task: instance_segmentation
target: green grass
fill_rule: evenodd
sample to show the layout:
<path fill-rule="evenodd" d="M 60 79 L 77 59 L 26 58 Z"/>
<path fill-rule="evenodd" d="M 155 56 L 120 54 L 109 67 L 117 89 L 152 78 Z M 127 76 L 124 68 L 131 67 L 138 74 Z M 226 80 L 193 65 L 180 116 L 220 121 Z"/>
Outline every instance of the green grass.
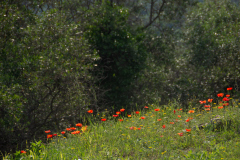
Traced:
<path fill-rule="evenodd" d="M 72 159 L 91 160 L 120 160 L 127 159 L 132 160 L 177 159 L 204 159 L 218 160 L 222 159 L 233 160 L 239 159 L 240 155 L 240 136 L 239 131 L 240 127 L 239 108 L 239 103 L 231 98 L 230 103 L 234 106 L 228 106 L 223 109 L 218 109 L 218 104 L 211 104 L 211 111 L 204 111 L 198 112 L 196 111 L 200 104 L 190 110 L 195 110 L 194 113 L 185 112 L 175 109 L 176 113 L 174 115 L 174 107 L 177 104 L 169 104 L 169 106 L 164 108 L 152 105 L 140 112 L 140 115 L 133 112 L 131 118 L 125 116 L 124 121 L 107 120 L 106 122 L 94 123 L 88 127 L 86 132 L 77 135 L 73 135 L 69 133 L 66 134 L 66 137 L 60 134 L 52 139 L 39 151 L 39 144 L 34 147 L 25 154 L 16 153 L 16 155 L 25 159 L 51 159 L 68 160 Z M 213 126 L 209 126 L 202 129 L 193 129 L 197 125 L 208 122 L 217 115 L 224 116 L 223 120 L 223 124 L 220 129 L 217 129 Z M 141 128 L 140 130 L 129 129 L 131 127 Z M 5 156 L 5 159 L 11 159 L 11 156 Z M 192 129 L 188 134 L 185 129 Z M 192 117 L 189 122 L 185 121 L 190 117 Z M 156 108 L 160 108 L 160 111 L 155 111 Z M 140 119 L 143 115 L 146 119 Z M 177 133 L 183 133 L 182 137 Z M 227 124 L 231 120 L 231 125 Z M 161 127 L 165 125 L 165 130 Z M 161 118 L 161 122 L 157 120 Z M 170 122 L 174 122 L 174 124 L 170 124 Z"/>

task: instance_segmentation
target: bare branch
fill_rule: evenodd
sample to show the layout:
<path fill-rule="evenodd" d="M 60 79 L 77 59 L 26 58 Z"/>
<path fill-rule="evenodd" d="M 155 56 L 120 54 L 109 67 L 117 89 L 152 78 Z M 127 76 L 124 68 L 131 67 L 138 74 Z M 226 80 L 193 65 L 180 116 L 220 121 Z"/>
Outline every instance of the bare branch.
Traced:
<path fill-rule="evenodd" d="M 153 8 L 153 4 L 154 6 L 153 0 L 151 0 L 151 10 L 149 23 L 142 28 L 142 29 L 146 29 L 147 28 L 158 18 L 159 18 L 160 15 L 163 10 L 164 5 L 166 2 L 166 0 L 163 0 L 161 7 L 159 9 L 157 14 L 155 18 L 152 19 L 152 16 L 153 12 L 152 14 Z"/>
<path fill-rule="evenodd" d="M 151 7 L 150 12 L 149 23 L 151 23 L 153 14 L 153 10 L 154 2 L 155 1 L 151 0 Z"/>

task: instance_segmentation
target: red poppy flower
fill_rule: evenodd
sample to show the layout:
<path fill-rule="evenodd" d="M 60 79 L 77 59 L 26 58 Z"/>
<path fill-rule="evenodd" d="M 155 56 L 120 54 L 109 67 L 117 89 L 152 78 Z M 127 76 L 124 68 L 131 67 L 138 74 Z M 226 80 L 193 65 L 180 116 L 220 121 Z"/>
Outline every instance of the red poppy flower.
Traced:
<path fill-rule="evenodd" d="M 20 153 L 22 154 L 26 154 L 26 151 L 22 150 L 21 151 Z"/>
<path fill-rule="evenodd" d="M 141 128 L 138 128 L 139 131 Z"/>
<path fill-rule="evenodd" d="M 53 137 L 57 136 L 57 134 L 53 134 Z"/>
<path fill-rule="evenodd" d="M 120 122 L 124 121 L 122 120 L 124 119 L 119 119 Z"/>
<path fill-rule="evenodd" d="M 223 97 L 224 95 L 224 93 L 220 93 L 216 95 L 219 97 Z"/>
<path fill-rule="evenodd" d="M 186 129 L 186 132 L 190 132 L 192 130 L 190 129 Z"/>
<path fill-rule="evenodd" d="M 145 119 L 145 117 L 141 117 L 141 119 Z"/>
<path fill-rule="evenodd" d="M 209 108 L 204 109 L 207 111 L 208 111 L 212 110 Z"/>
<path fill-rule="evenodd" d="M 44 132 L 46 133 L 50 133 L 52 131 L 48 130 L 46 131 Z"/>
<path fill-rule="evenodd" d="M 176 133 L 180 136 L 183 136 L 183 133 Z"/>
<path fill-rule="evenodd" d="M 229 88 L 226 89 L 228 90 L 232 90 L 234 88 L 231 87 Z"/>
<path fill-rule="evenodd" d="M 113 117 L 118 117 L 118 115 L 113 115 Z"/>
<path fill-rule="evenodd" d="M 78 133 L 79 135 L 80 131 L 75 131 L 77 135 Z"/>
<path fill-rule="evenodd" d="M 131 117 L 131 115 L 128 115 L 128 117 Z"/>
<path fill-rule="evenodd" d="M 62 131 L 61 134 L 65 134 L 65 131 Z"/>
<path fill-rule="evenodd" d="M 223 107 L 224 106 L 219 106 L 218 109 L 222 109 Z"/>
<path fill-rule="evenodd" d="M 144 108 L 148 108 L 146 105 Z"/>
<path fill-rule="evenodd" d="M 202 104 L 206 103 L 206 100 L 202 101 L 199 101 L 201 105 Z"/>
<path fill-rule="evenodd" d="M 122 112 L 116 112 L 117 116 L 118 115 Z"/>
<path fill-rule="evenodd" d="M 162 137 L 163 137 L 163 135 L 159 136 Z"/>
<path fill-rule="evenodd" d="M 71 131 L 71 128 L 66 128 L 67 131 Z"/>
<path fill-rule="evenodd" d="M 187 119 L 186 122 L 189 122 L 189 119 Z"/>
<path fill-rule="evenodd" d="M 196 111 L 192 110 L 189 110 L 188 113 L 194 113 Z"/>
<path fill-rule="evenodd" d="M 206 108 L 210 108 L 212 106 L 208 105 L 203 106 Z"/>
<path fill-rule="evenodd" d="M 76 126 L 78 127 L 82 127 L 82 124 L 81 123 L 77 123 Z"/>
<path fill-rule="evenodd" d="M 174 122 L 170 122 L 170 124 L 174 124 Z"/>
<path fill-rule="evenodd" d="M 120 109 L 120 112 L 124 112 L 126 110 L 124 109 Z"/>
<path fill-rule="evenodd" d="M 93 110 L 88 110 L 90 111 L 86 111 L 89 113 L 93 113 Z"/>
<path fill-rule="evenodd" d="M 141 112 L 137 111 L 134 113 L 138 114 Z"/>
<path fill-rule="evenodd" d="M 156 119 L 159 121 L 161 121 L 161 119 Z"/>
<path fill-rule="evenodd" d="M 183 109 L 178 109 L 181 111 Z"/>
<path fill-rule="evenodd" d="M 181 116 L 182 115 L 178 115 L 179 119 Z"/>
<path fill-rule="evenodd" d="M 162 128 L 165 129 L 166 127 L 167 126 L 163 125 Z"/>
<path fill-rule="evenodd" d="M 223 104 L 223 106 L 228 106 L 229 104 L 230 103 L 227 103 Z"/>
<path fill-rule="evenodd" d="M 134 127 L 130 127 L 131 130 L 136 130 L 138 128 Z"/>
<path fill-rule="evenodd" d="M 52 135 L 47 135 L 47 138 L 52 138 L 54 136 Z"/>
<path fill-rule="evenodd" d="M 74 127 L 69 128 L 73 131 L 75 131 L 77 129 Z"/>
<path fill-rule="evenodd" d="M 156 111 L 160 111 L 160 109 L 153 109 Z"/>
<path fill-rule="evenodd" d="M 104 118 L 102 119 L 100 120 L 102 121 L 106 121 L 106 119 Z"/>
<path fill-rule="evenodd" d="M 174 111 L 174 115 L 176 113 L 175 109 Z"/>
<path fill-rule="evenodd" d="M 207 101 L 211 103 L 213 100 L 214 99 L 207 99 L 209 100 Z"/>
<path fill-rule="evenodd" d="M 229 97 L 231 96 L 228 94 L 224 96 Z"/>
<path fill-rule="evenodd" d="M 228 101 L 231 100 L 226 97 L 221 100 L 226 101 Z"/>
<path fill-rule="evenodd" d="M 70 133 L 72 134 L 76 134 L 76 131 L 72 132 Z"/>

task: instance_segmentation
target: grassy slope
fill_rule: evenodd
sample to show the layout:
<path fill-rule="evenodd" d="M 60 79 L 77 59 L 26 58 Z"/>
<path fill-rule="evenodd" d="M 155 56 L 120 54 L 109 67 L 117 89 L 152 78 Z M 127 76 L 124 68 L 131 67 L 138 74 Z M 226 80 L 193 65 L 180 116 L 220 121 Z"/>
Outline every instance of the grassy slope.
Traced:
<path fill-rule="evenodd" d="M 218 109 L 218 104 L 212 104 L 211 111 L 207 111 L 191 113 L 183 112 L 176 109 L 175 115 L 173 111 L 173 105 L 170 105 L 164 109 L 159 111 L 153 110 L 161 107 L 153 106 L 153 105 L 137 114 L 133 113 L 131 118 L 123 118 L 124 122 L 109 120 L 88 126 L 88 131 L 80 135 L 74 135 L 68 134 L 66 139 L 62 136 L 54 137 L 39 156 L 31 152 L 24 156 L 27 159 L 64 159 L 68 160 L 73 159 L 80 159 L 84 160 L 89 159 L 95 159 L 99 160 L 106 159 L 144 159 L 148 160 L 155 159 L 226 159 L 239 159 L 240 155 L 240 135 L 238 131 L 240 123 L 238 103 L 232 99 L 230 103 L 234 106 L 229 106 L 224 109 Z M 199 124 L 209 122 L 211 118 L 215 117 L 217 115 L 224 116 L 224 121 L 231 119 L 231 124 L 230 128 L 225 127 L 222 131 L 217 130 L 213 131 L 208 126 L 201 130 L 194 130 L 193 127 Z M 188 134 L 185 129 L 192 129 Z M 130 127 L 136 127 L 140 129 L 130 129 Z M 190 117 L 192 117 L 189 122 L 185 121 Z M 146 119 L 140 119 L 143 115 Z M 183 133 L 182 137 L 177 133 Z M 165 125 L 165 130 L 161 127 Z M 174 122 L 174 124 L 170 124 L 170 122 Z"/>

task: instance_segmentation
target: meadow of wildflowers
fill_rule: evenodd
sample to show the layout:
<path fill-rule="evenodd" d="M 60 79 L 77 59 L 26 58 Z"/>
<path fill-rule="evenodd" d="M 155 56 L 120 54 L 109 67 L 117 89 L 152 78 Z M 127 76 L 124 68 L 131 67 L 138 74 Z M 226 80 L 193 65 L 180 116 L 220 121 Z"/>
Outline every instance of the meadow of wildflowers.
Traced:
<path fill-rule="evenodd" d="M 158 106 L 153 104 L 145 107 L 141 110 L 137 111 L 133 111 L 131 115 L 127 115 L 124 108 L 119 110 L 113 115 L 103 115 L 99 121 L 88 126 L 78 123 L 74 126 L 67 128 L 60 133 L 52 133 L 50 129 L 45 131 L 46 137 L 48 141 L 47 145 L 39 142 L 32 143 L 32 147 L 15 153 L 15 157 L 26 159 L 72 159 L 76 160 L 95 159 L 114 159 L 118 160 L 129 159 L 195 159 L 239 159 L 240 155 L 240 129 L 239 106 L 238 99 L 232 97 L 231 92 L 232 88 L 227 88 L 226 93 L 221 93 L 217 94 L 217 99 L 210 98 L 205 100 L 200 100 L 198 104 L 192 106 L 187 110 L 182 109 L 177 103 L 172 103 L 167 106 Z M 6 155 L 4 159 L 13 159 L 12 155 Z M 92 114 L 94 110 L 89 110 L 87 114 Z M 218 117 L 218 121 L 213 121 L 214 117 Z"/>

